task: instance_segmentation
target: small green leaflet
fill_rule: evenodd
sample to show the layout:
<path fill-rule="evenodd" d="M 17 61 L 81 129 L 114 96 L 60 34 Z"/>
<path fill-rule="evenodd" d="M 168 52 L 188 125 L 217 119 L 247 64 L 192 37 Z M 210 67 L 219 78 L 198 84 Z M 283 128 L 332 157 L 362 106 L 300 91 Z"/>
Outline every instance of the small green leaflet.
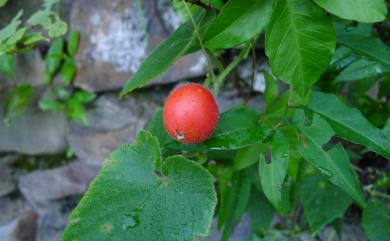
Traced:
<path fill-rule="evenodd" d="M 149 55 L 136 72 L 121 91 L 120 96 L 123 96 L 128 93 L 137 88 L 144 86 L 163 73 L 172 65 L 174 64 L 176 60 L 184 54 L 194 41 L 195 37 L 195 33 L 193 23 L 189 20 L 183 24 L 169 37 L 158 47 Z M 203 14 L 200 14 L 197 16 L 198 24 L 200 19 L 202 19 Z"/>
<path fill-rule="evenodd" d="M 367 205 L 363 211 L 362 224 L 365 231 L 370 241 L 390 241 L 390 210 L 389 206 L 380 201 L 376 200 L 372 200 L 367 203 Z"/>
<path fill-rule="evenodd" d="M 211 49 L 223 49 L 235 47 L 240 44 L 254 37 L 260 33 L 266 25 L 270 17 L 272 8 L 272 0 L 230 0 L 222 9 L 218 17 L 214 19 L 206 30 L 204 35 L 205 47 Z"/>
<path fill-rule="evenodd" d="M 334 134 L 333 130 L 327 122 L 317 114 L 313 114 L 313 119 L 310 126 L 305 125 L 305 116 L 303 110 L 299 110 L 295 112 L 294 123 L 298 130 L 302 132 L 300 135 L 300 142 L 297 149 L 299 154 L 316 168 L 334 184 L 339 187 L 355 199 L 360 206 L 364 206 L 365 204 L 363 194 L 358 179 L 351 166 L 348 159 L 348 156 L 341 144 L 338 144 L 329 150 L 324 150 L 323 145 L 329 142 L 330 139 Z"/>
<path fill-rule="evenodd" d="M 0 30 L 0 43 L 6 40 L 14 34 L 21 23 L 21 21 L 20 19 L 23 13 L 23 12 L 21 9 L 17 14 L 12 20 L 9 24 Z"/>
<path fill-rule="evenodd" d="M 318 92 L 313 92 L 313 96 L 308 106 L 309 109 L 325 118 L 335 132 L 337 136 L 352 142 L 366 146 L 370 150 L 378 153 L 389 159 L 390 157 L 390 141 L 381 130 L 372 125 L 357 109 L 352 109 L 338 99 L 335 95 Z"/>
<path fill-rule="evenodd" d="M 259 173 L 262 186 L 264 193 L 277 210 L 282 213 L 286 213 L 286 209 L 283 204 L 282 195 L 283 189 L 283 185 L 287 171 L 289 156 L 289 141 L 280 131 L 276 131 L 272 138 L 270 145 L 271 157 L 270 163 L 267 163 L 264 153 L 260 156 L 259 169 Z"/>
<path fill-rule="evenodd" d="M 352 203 L 352 199 L 342 190 L 328 181 L 324 176 L 317 172 L 315 168 L 310 165 L 304 165 L 301 170 L 301 171 L 298 183 L 298 197 L 303 206 L 305 215 L 308 220 L 313 235 L 315 235 L 326 225 L 333 221 L 334 219 L 342 217 L 348 206 Z"/>
<path fill-rule="evenodd" d="M 382 64 L 385 68 L 390 68 L 390 48 L 382 42 L 379 38 L 371 37 L 363 37 L 355 35 L 342 34 L 337 36 L 337 41 L 342 44 L 350 48 L 355 52 L 360 55 L 377 62 Z"/>
<path fill-rule="evenodd" d="M 33 92 L 33 90 L 31 86 L 27 84 L 21 84 L 13 90 L 7 98 L 4 104 L 4 117 L 5 115 L 4 122 L 6 126 L 8 126 L 20 116 L 24 113 L 28 106 L 30 102 Z"/>
<path fill-rule="evenodd" d="M 385 20 L 387 13 L 387 9 L 386 4 L 384 0 L 314 0 L 317 4 L 329 12 L 341 18 L 358 21 L 359 22 L 371 23 L 378 22 Z"/>
<path fill-rule="evenodd" d="M 138 134 L 134 144 L 125 144 L 112 153 L 111 157 L 105 161 L 101 170 L 76 208 L 70 216 L 68 225 L 61 240 L 65 241 L 116 240 L 137 241 L 141 240 L 157 240 L 161 241 L 184 240 L 194 241 L 200 236 L 206 236 L 209 232 L 216 202 L 216 195 L 213 185 L 212 176 L 201 166 L 181 156 L 173 156 L 168 158 L 163 162 L 161 171 L 156 169 L 156 164 L 161 162 L 161 155 L 157 139 L 146 131 L 142 131 Z"/>
<path fill-rule="evenodd" d="M 276 0 L 273 8 L 272 15 L 266 30 L 266 53 L 269 58 L 273 73 L 280 79 L 291 85 L 293 90 L 298 93 L 301 97 L 305 97 L 308 93 L 312 84 L 318 80 L 320 76 L 327 68 L 335 48 L 335 32 L 328 16 L 314 3 L 310 0 Z"/>
<path fill-rule="evenodd" d="M 4 73 L 10 77 L 14 76 L 13 75 L 15 64 L 15 56 L 13 55 L 7 54 L 3 54 L 5 55 L 0 55 L 0 74 Z"/>

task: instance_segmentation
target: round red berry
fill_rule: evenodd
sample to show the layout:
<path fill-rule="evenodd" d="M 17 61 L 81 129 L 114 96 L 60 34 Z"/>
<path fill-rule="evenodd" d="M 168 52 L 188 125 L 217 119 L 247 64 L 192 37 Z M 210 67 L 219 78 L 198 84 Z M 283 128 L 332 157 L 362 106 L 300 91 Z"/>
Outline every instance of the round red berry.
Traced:
<path fill-rule="evenodd" d="M 163 110 L 163 121 L 166 129 L 170 136 L 179 141 L 190 144 L 196 144 L 204 141 L 212 135 L 217 125 L 219 115 L 218 106 L 212 93 L 202 85 L 193 83 L 189 83 L 181 86 L 172 91 L 165 102 Z"/>

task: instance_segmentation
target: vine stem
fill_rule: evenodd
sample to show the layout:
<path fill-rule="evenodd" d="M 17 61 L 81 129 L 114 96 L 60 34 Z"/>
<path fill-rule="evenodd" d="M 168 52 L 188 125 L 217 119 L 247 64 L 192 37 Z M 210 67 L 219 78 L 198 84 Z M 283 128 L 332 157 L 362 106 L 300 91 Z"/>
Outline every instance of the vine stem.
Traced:
<path fill-rule="evenodd" d="M 200 36 L 199 26 L 197 25 L 191 12 L 187 5 L 186 0 L 182 0 L 183 3 L 187 12 L 190 17 L 191 20 L 194 27 L 195 34 L 198 40 L 204 54 L 207 60 L 207 62 L 210 75 L 211 73 L 212 82 L 214 82 L 215 78 L 214 67 L 213 69 L 212 63 L 208 54 L 203 44 L 202 40 Z"/>
<path fill-rule="evenodd" d="M 224 80 L 227 76 L 245 57 L 248 53 L 251 48 L 252 44 L 250 40 L 249 42 L 246 43 L 243 48 L 240 52 L 238 56 L 227 66 L 223 72 L 219 75 L 215 81 L 214 91 L 217 96 L 218 92 L 218 91 Z"/>

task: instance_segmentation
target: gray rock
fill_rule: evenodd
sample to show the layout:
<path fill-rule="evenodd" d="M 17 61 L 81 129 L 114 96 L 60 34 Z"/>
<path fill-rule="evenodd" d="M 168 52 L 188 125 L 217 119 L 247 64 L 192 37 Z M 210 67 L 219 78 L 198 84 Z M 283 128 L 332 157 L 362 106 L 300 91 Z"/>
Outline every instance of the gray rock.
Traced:
<path fill-rule="evenodd" d="M 9 199 L 0 199 L 0 241 L 35 241 L 37 221 L 38 216 L 37 215 L 26 202 L 20 199 L 13 200 Z"/>
<path fill-rule="evenodd" d="M 46 207 L 45 213 L 42 213 L 39 219 L 37 234 L 37 240 L 42 241 L 49 241 L 60 240 L 61 237 L 66 227 L 67 223 L 67 219 L 70 213 L 70 210 L 63 210 L 67 206 L 66 202 L 63 201 L 59 202 L 55 202 Z"/>
<path fill-rule="evenodd" d="M 243 241 L 248 240 L 251 234 L 251 224 L 249 216 L 245 215 L 242 219 L 239 224 L 236 225 L 231 236 L 230 237 L 229 241 Z M 208 237 L 200 240 L 203 241 L 217 241 L 221 240 L 222 230 L 218 230 L 217 227 L 216 220 L 213 220 L 211 231 Z"/>
<path fill-rule="evenodd" d="M 103 161 L 109 156 L 111 152 L 121 145 L 133 141 L 137 132 L 141 129 L 144 128 L 159 106 L 154 102 L 149 100 L 148 95 L 144 95 L 140 98 L 133 95 L 122 101 L 118 100 L 117 95 L 102 95 L 97 101 L 97 107 L 87 112 L 89 118 L 90 126 L 86 127 L 72 122 L 67 138 L 70 145 L 79 159 L 87 164 L 100 166 Z M 110 105 L 110 109 L 106 108 Z"/>
<path fill-rule="evenodd" d="M 8 194 L 14 191 L 15 189 L 15 182 L 14 178 L 12 174 L 12 171 L 9 165 L 17 156 L 15 155 L 7 155 L 9 156 L 1 157 L 0 160 L 0 197 Z"/>
<path fill-rule="evenodd" d="M 37 154 L 63 152 L 66 147 L 66 140 L 65 136 L 67 127 L 67 122 L 62 112 L 56 113 L 45 113 L 40 111 L 37 107 L 37 98 L 40 94 L 40 90 L 34 89 L 34 97 L 25 113 L 24 113 L 8 127 L 4 125 L 2 111 L 0 114 L 0 152 L 18 152 L 32 155 Z M 0 98 L 0 107 L 4 103 Z"/>
<path fill-rule="evenodd" d="M 21 177 L 19 179 L 18 187 L 24 196 L 37 211 L 41 211 L 43 209 L 51 202 L 71 195 L 82 194 L 87 190 L 89 183 L 98 173 L 98 168 L 94 167 L 88 166 L 81 162 L 77 161 L 70 163 L 69 165 L 53 169 L 42 171 L 36 171 Z"/>
<path fill-rule="evenodd" d="M 119 89 L 123 87 L 138 68 L 147 55 L 165 39 L 169 34 L 169 30 L 161 21 L 162 18 L 160 14 L 167 15 L 159 12 L 156 6 L 158 0 L 135 1 L 115 0 L 110 1 L 102 0 L 81 0 L 74 3 L 71 10 L 70 25 L 72 29 L 79 29 L 82 34 L 79 50 L 76 59 L 79 70 L 75 81 L 75 85 L 87 90 L 94 91 L 99 91 L 115 89 Z M 198 53 L 183 57 L 164 75 L 156 79 L 153 83 L 166 83 L 173 82 L 178 80 L 200 76 L 204 74 L 206 70 L 206 59 Z"/>

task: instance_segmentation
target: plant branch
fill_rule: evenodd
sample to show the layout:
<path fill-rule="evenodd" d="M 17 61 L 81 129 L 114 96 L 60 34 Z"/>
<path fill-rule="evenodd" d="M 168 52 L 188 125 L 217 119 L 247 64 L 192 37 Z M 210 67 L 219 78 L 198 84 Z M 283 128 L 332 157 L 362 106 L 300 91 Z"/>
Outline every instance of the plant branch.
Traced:
<path fill-rule="evenodd" d="M 242 49 L 238 56 L 228 65 L 225 69 L 217 78 L 215 82 L 214 89 L 216 95 L 218 92 L 219 87 L 221 86 L 224 80 L 227 76 L 245 57 L 250 49 L 252 45 L 251 41 L 248 41 Z"/>
<path fill-rule="evenodd" d="M 191 12 L 186 3 L 186 0 L 182 0 L 183 3 L 188 14 L 189 15 L 192 22 L 194 28 L 195 34 L 198 40 L 204 54 L 207 60 L 209 72 L 211 73 L 211 77 L 214 82 L 215 79 L 215 75 L 213 66 L 209 56 L 203 44 L 202 40 L 200 36 L 199 26 L 197 25 Z"/>

